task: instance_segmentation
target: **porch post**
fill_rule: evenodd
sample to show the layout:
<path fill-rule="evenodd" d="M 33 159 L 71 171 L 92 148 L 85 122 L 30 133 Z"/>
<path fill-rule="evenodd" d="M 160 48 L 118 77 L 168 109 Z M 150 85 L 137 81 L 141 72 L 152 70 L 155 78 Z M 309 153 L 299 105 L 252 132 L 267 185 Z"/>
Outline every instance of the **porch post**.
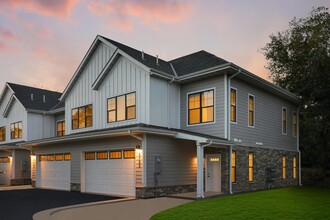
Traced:
<path fill-rule="evenodd" d="M 196 141 L 197 153 L 197 198 L 204 198 L 204 186 L 203 169 L 204 163 L 203 165 L 204 157 L 204 151 L 203 146 L 199 143 L 201 142 Z"/>

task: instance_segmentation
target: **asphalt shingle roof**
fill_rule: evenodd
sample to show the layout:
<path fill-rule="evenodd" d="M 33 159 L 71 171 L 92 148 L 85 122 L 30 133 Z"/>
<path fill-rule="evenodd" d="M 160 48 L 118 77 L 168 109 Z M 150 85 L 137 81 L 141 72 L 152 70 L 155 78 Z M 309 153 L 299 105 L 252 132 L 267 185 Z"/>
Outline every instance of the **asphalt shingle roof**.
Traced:
<path fill-rule="evenodd" d="M 62 94 L 58 92 L 51 91 L 32 87 L 21 85 L 16 84 L 12 83 L 7 83 L 14 92 L 16 97 L 22 104 L 26 109 L 30 109 L 44 111 L 48 111 L 50 110 L 59 104 L 59 98 L 60 98 Z M 45 98 L 46 102 L 43 102 L 43 95 L 45 95 Z M 31 100 L 31 94 L 33 94 L 33 100 Z"/>
<path fill-rule="evenodd" d="M 210 53 L 203 50 L 198 52 L 181 57 L 170 61 L 172 64 L 178 75 L 179 76 L 183 76 L 187 74 L 217 66 L 228 63 L 229 62 L 225 60 L 218 57 L 213 54 Z"/>
<path fill-rule="evenodd" d="M 143 64 L 148 67 L 174 76 L 174 74 L 169 62 L 163 60 L 159 58 L 158 57 L 158 61 L 159 65 L 157 65 L 155 56 L 152 56 L 146 53 L 144 53 L 144 59 L 142 59 L 142 52 L 140 51 L 120 43 L 102 36 L 102 38 L 103 38 L 120 49 L 121 50 L 126 53 L 133 58 Z"/>

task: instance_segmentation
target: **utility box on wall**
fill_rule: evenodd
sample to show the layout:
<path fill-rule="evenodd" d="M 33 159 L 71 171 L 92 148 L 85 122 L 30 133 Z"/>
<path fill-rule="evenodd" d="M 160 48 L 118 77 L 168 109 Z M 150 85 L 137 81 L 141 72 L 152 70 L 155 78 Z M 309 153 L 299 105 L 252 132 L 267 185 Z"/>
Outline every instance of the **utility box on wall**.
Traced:
<path fill-rule="evenodd" d="M 160 174 L 161 172 L 161 158 L 160 154 L 155 154 L 154 159 L 155 157 L 154 170 L 154 174 Z"/>

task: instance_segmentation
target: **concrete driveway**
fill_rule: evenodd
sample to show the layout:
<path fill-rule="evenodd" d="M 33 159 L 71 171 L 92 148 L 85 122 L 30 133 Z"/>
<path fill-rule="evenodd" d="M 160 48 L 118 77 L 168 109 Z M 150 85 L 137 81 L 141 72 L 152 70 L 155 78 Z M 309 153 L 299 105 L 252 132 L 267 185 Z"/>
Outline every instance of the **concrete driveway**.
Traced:
<path fill-rule="evenodd" d="M 163 198 L 147 199 L 137 199 L 121 201 L 115 200 L 107 202 L 102 202 L 91 204 L 80 205 L 68 207 L 64 207 L 60 208 L 43 211 L 38 213 L 34 216 L 34 220 L 70 220 L 74 219 L 85 220 L 119 220 L 146 220 L 155 214 L 164 210 L 187 203 L 192 201 L 192 200 L 161 197 Z"/>
<path fill-rule="evenodd" d="M 109 200 L 118 199 L 117 197 L 104 196 L 98 195 L 85 194 L 76 192 L 71 192 L 50 190 L 36 189 L 26 189 L 24 190 L 10 190 L 0 191 L 0 219 L 9 220 L 31 220 L 34 213 L 44 210 L 53 208 L 73 205 L 78 204 Z"/>

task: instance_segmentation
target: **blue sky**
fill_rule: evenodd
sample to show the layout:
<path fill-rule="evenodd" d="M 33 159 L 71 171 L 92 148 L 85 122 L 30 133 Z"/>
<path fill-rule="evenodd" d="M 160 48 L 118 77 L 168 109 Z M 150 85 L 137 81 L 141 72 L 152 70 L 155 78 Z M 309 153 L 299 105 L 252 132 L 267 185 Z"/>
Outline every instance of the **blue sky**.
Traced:
<path fill-rule="evenodd" d="M 138 49 L 167 60 L 173 59 L 203 49 L 240 66 L 262 77 L 267 79 L 268 71 L 264 68 L 266 62 L 260 50 L 269 40 L 269 35 L 288 28 L 288 23 L 295 17 L 307 17 L 313 7 L 325 6 L 330 7 L 330 0 L 278 0 L 274 1 L 262 0 L 238 0 L 234 1 L 220 0 L 200 0 L 182 1 L 170 0 L 157 1 L 151 0 L 96 0 L 92 1 L 82 0 L 0 0 L 0 87 L 4 86 L 6 81 L 54 90 L 62 92 L 79 64 L 96 35 L 100 34 Z"/>

